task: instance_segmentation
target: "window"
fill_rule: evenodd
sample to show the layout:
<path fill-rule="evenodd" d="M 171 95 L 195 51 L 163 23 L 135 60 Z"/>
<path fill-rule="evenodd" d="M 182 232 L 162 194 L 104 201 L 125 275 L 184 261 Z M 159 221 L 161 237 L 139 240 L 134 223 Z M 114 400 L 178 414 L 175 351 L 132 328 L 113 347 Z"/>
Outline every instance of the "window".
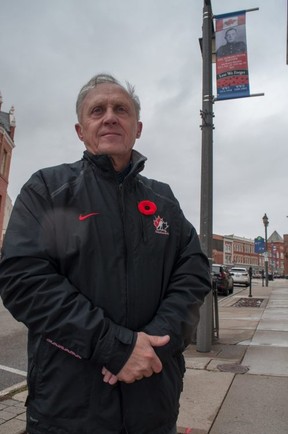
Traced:
<path fill-rule="evenodd" d="M 0 169 L 0 173 L 1 175 L 5 175 L 6 168 L 7 164 L 8 157 L 8 153 L 4 148 L 3 152 L 1 164 Z"/>
<path fill-rule="evenodd" d="M 225 254 L 225 264 L 232 264 L 232 258 L 231 254 Z"/>
<path fill-rule="evenodd" d="M 225 243 L 225 252 L 230 253 L 231 253 L 232 249 L 231 248 L 231 244 L 229 243 Z"/>

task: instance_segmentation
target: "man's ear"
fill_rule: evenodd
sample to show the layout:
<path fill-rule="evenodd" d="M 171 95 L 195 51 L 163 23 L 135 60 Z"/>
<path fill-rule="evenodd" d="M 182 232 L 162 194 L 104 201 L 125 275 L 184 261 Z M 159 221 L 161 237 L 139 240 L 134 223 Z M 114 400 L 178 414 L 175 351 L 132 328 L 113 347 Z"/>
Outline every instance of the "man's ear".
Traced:
<path fill-rule="evenodd" d="M 143 125 L 141 121 L 138 121 L 137 128 L 136 138 L 140 138 L 141 136 Z"/>
<path fill-rule="evenodd" d="M 83 141 L 82 126 L 78 123 L 76 124 L 75 125 L 75 129 L 78 136 L 81 141 Z"/>

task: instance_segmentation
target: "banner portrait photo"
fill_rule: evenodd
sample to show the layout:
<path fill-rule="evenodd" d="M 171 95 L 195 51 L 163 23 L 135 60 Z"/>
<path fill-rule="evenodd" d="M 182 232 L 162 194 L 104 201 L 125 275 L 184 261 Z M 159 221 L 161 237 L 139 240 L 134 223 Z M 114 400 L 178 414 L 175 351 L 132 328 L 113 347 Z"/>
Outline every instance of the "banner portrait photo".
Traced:
<path fill-rule="evenodd" d="M 250 96 L 249 83 L 246 32 L 246 15 L 245 11 L 240 11 L 216 16 L 216 35 L 215 39 L 216 51 L 216 70 L 217 92 L 217 99 L 227 99 Z"/>

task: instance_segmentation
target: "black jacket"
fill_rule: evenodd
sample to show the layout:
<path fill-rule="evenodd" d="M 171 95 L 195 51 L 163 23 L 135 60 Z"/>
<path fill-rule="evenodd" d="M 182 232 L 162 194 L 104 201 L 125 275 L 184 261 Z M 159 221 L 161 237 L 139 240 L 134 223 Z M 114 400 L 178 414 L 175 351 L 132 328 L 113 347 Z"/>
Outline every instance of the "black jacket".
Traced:
<path fill-rule="evenodd" d="M 40 170 L 24 185 L 16 201 L 5 237 L 0 272 L 0 287 L 4 304 L 16 319 L 24 323 L 29 329 L 28 352 L 28 379 L 27 422 L 29 434 L 118 434 L 123 425 L 129 434 L 166 434 L 176 421 L 185 367 L 182 354 L 198 322 L 199 308 L 210 288 L 208 259 L 202 253 L 195 229 L 185 218 L 168 185 L 145 178 L 138 173 L 144 168 L 145 158 L 133 150 L 132 169 L 121 185 L 108 157 L 94 157 L 85 152 L 82 161 Z M 151 335 L 171 335 L 169 344 L 156 350 L 163 364 L 162 372 L 131 384 L 117 383 L 114 387 L 104 383 L 101 372 L 103 365 L 116 375 L 129 357 L 134 347 L 137 331 L 144 331 Z M 152 207 L 145 208 L 143 201 L 148 201 Z M 152 214 L 155 203 L 157 210 Z"/>

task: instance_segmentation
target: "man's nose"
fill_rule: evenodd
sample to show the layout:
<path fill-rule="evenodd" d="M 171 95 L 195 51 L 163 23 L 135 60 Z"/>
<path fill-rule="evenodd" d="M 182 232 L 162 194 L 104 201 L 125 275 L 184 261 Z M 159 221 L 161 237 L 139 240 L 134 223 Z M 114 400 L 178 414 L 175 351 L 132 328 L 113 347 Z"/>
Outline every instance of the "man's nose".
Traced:
<path fill-rule="evenodd" d="M 116 124 L 118 121 L 117 117 L 113 109 L 114 108 L 107 108 L 106 112 L 105 113 L 104 119 L 104 123 L 112 124 Z"/>

